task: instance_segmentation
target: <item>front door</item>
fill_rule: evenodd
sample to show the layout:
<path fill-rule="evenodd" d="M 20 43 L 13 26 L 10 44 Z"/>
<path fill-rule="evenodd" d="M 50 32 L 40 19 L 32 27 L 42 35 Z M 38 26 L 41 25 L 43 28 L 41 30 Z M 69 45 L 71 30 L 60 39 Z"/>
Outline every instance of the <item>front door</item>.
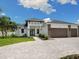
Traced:
<path fill-rule="evenodd" d="M 30 29 L 30 36 L 35 36 L 35 29 Z"/>

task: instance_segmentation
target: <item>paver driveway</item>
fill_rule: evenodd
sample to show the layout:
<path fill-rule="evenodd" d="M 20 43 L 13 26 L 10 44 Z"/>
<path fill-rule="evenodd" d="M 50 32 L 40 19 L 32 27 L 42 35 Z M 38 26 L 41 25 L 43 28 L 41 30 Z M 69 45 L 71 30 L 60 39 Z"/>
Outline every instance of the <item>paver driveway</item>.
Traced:
<path fill-rule="evenodd" d="M 55 39 L 46 40 L 48 41 L 43 41 L 39 40 L 31 42 L 25 42 L 17 44 L 10 45 L 8 46 L 0 47 L 0 59 L 59 59 L 59 58 L 68 54 L 74 54 L 74 53 L 78 54 L 79 52 L 79 38 L 53 38 Z"/>

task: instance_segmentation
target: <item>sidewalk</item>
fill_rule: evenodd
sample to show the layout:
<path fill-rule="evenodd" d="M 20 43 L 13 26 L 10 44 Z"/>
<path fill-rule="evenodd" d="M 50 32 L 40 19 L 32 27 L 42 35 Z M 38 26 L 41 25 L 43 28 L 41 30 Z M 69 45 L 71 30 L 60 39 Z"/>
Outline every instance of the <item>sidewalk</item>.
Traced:
<path fill-rule="evenodd" d="M 44 41 L 42 40 L 38 37 L 34 37 L 32 38 L 36 40 L 34 41 Z"/>

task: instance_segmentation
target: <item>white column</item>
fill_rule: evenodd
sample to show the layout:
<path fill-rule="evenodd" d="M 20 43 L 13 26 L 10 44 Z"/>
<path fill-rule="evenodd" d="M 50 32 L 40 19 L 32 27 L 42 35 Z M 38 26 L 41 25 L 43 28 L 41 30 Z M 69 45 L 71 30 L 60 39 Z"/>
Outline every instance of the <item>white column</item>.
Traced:
<path fill-rule="evenodd" d="M 40 25 L 39 34 L 41 34 L 42 27 Z"/>
<path fill-rule="evenodd" d="M 27 32 L 27 36 L 30 37 L 30 29 L 28 29 Z"/>
<path fill-rule="evenodd" d="M 67 33 L 68 37 L 71 37 L 71 25 L 68 25 L 68 32 Z"/>
<path fill-rule="evenodd" d="M 30 37 L 30 25 L 28 21 L 27 33 L 27 36 Z"/>

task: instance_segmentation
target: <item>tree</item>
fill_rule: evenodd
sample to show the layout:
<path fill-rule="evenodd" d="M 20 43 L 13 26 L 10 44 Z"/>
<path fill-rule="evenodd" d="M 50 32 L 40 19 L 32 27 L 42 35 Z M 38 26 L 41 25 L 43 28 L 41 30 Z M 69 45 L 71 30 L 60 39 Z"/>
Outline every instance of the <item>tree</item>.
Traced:
<path fill-rule="evenodd" d="M 0 16 L 0 26 L 3 38 L 4 36 L 8 36 L 7 35 L 8 30 L 12 30 L 16 28 L 16 23 L 11 21 L 11 19 L 10 18 L 6 16 L 2 16 L 1 18 Z"/>

